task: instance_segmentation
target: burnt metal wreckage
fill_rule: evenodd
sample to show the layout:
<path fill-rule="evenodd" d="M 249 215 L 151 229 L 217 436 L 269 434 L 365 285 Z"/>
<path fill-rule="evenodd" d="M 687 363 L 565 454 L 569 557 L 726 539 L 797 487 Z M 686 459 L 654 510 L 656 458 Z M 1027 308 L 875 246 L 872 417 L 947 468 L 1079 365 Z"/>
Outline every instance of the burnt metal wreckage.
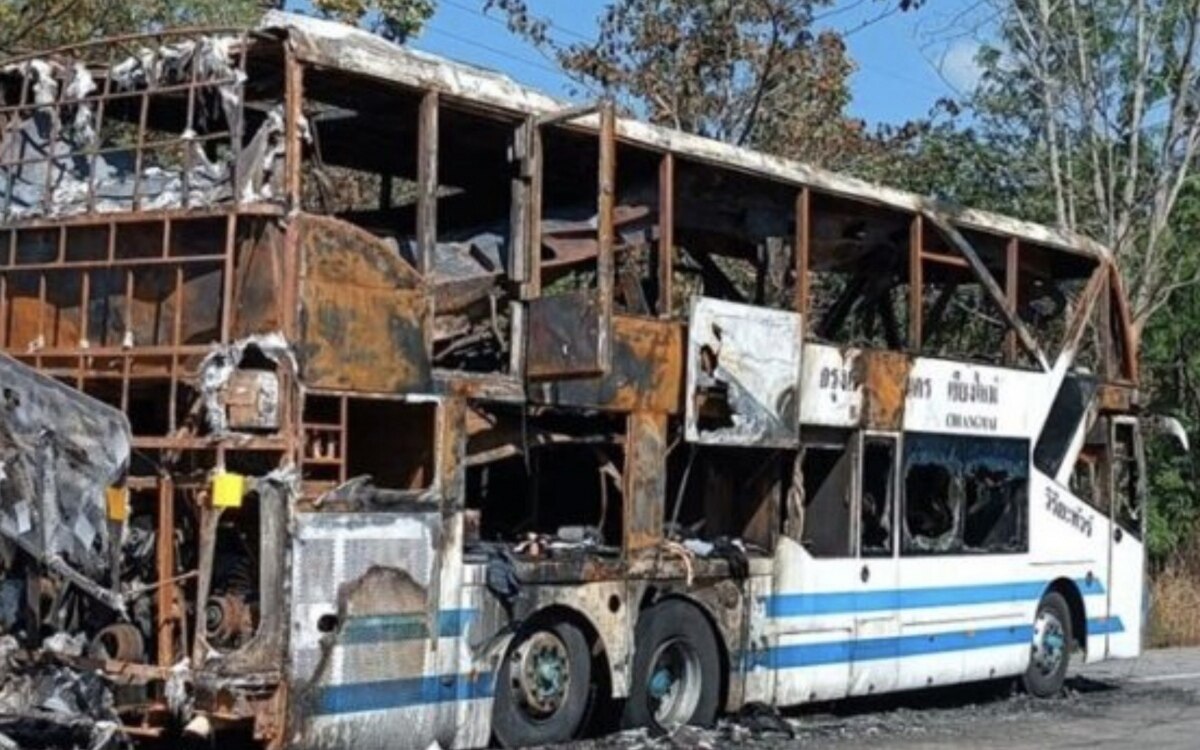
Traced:
<path fill-rule="evenodd" d="M 571 108 L 496 75 L 401 48 L 354 29 L 298 16 L 271 13 L 253 30 L 187 29 L 87 43 L 0 63 L 0 349 L 0 468 L 2 734 L 33 745 L 54 725 L 67 746 L 228 734 L 272 747 L 397 747 L 397 725 L 354 713 L 390 691 L 424 707 L 405 731 L 451 748 L 541 741 L 500 713 L 502 700 L 582 728 L 591 705 L 557 706 L 542 682 L 521 676 L 547 654 L 584 659 L 591 703 L 630 696 L 638 633 L 664 611 L 694 617 L 729 674 L 708 708 L 733 710 L 753 699 L 736 661 L 754 643 L 756 586 L 781 535 L 822 545 L 820 476 L 840 480 L 806 425 L 804 389 L 823 389 L 865 429 L 900 424 L 916 352 L 1042 370 L 1085 362 L 1060 419 L 1075 426 L 1088 410 L 1136 412 L 1136 350 L 1119 276 L 1106 249 L 1085 238 L 860 182 L 802 165 L 617 117 L 610 103 Z M 1061 464 L 1071 428 L 1039 448 L 1039 460 Z M 473 698 L 496 701 L 492 717 L 466 717 Z M 962 382 L 962 399 L 989 399 L 987 384 Z M 975 544 L 1004 544 L 1003 533 L 981 533 Z"/>

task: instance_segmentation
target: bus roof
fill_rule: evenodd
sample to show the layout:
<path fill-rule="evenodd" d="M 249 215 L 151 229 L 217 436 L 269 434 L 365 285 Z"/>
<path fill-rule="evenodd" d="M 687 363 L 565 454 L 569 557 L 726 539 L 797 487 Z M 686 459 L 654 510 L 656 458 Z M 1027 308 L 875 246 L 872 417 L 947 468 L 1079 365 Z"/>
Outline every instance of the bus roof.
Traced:
<path fill-rule="evenodd" d="M 270 11 L 263 16 L 258 28 L 261 33 L 285 35 L 300 60 L 332 69 L 355 73 L 411 87 L 433 90 L 452 98 L 511 113 L 536 116 L 551 115 L 569 110 L 571 105 L 534 88 L 522 86 L 504 74 L 399 46 L 371 33 L 347 25 L 286 12 Z M 966 208 L 921 195 L 881 185 L 792 160 L 633 119 L 620 118 L 616 133 L 622 141 L 696 160 L 909 213 L 938 212 L 960 228 L 1019 238 L 1024 241 L 1109 261 L 1112 254 L 1103 244 L 1080 234 L 987 211 Z M 596 129 L 599 121 L 594 115 L 576 120 L 580 127 Z"/>

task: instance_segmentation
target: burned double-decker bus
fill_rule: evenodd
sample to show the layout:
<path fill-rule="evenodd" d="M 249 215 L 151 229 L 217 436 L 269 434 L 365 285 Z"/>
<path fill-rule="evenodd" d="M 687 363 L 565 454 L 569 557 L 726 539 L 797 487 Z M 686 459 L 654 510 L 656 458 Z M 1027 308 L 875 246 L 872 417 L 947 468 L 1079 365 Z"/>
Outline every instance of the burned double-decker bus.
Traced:
<path fill-rule="evenodd" d="M 1051 228 L 937 202 L 728 145 L 614 116 L 612 104 L 570 107 L 497 75 L 402 48 L 348 26 L 275 13 L 251 31 L 185 30 L 101 41 L 7 61 L 0 69 L 0 345 L 15 361 L 5 364 L 0 531 L 5 541 L 1 626 L 12 649 L 43 655 L 28 667 L 106 697 L 71 714 L 52 711 L 10 674 L 4 690 L 28 699 L 0 731 L 25 738 L 34 719 L 94 736 L 235 736 L 278 747 L 520 746 L 570 740 L 603 716 L 661 731 L 755 702 L 782 705 L 1012 675 L 1038 695 L 1057 692 L 1072 654 L 1089 661 L 1139 652 L 1143 561 L 1136 345 L 1118 271 L 1104 246 Z"/>

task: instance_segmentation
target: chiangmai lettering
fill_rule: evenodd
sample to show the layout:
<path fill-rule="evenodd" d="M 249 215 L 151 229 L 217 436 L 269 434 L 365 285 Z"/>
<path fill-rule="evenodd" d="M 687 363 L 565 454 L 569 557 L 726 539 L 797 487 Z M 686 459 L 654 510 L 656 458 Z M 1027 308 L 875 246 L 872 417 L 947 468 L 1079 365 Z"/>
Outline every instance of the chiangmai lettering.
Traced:
<path fill-rule="evenodd" d="M 947 387 L 947 395 L 950 402 L 962 403 L 998 405 L 999 401 L 999 388 L 997 384 L 986 384 L 982 382 L 980 374 L 975 372 L 973 382 L 962 381 L 960 372 L 955 371 Z"/>
<path fill-rule="evenodd" d="M 952 413 L 946 414 L 945 426 L 950 429 L 994 432 L 998 431 L 998 419 L 994 416 L 975 414 Z"/>
<path fill-rule="evenodd" d="M 1063 501 L 1058 492 L 1053 487 L 1047 487 L 1045 491 L 1046 497 L 1046 509 L 1054 516 L 1088 537 L 1092 537 L 1094 514 L 1084 512 Z"/>

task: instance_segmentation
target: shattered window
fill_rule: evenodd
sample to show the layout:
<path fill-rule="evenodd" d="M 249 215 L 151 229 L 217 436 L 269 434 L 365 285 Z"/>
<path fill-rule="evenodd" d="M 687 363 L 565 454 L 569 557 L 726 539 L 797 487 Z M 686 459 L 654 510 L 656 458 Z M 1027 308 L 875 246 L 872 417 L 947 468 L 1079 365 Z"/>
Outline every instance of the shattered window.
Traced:
<path fill-rule="evenodd" d="M 1073 468 L 1072 474 L 1069 480 L 1069 489 L 1074 496 L 1084 501 L 1092 507 L 1102 512 L 1107 513 L 1104 501 L 1104 496 L 1098 479 L 1101 465 L 1099 460 L 1099 456 L 1094 450 L 1086 448 L 1081 453 Z"/>
<path fill-rule="evenodd" d="M 862 556 L 890 556 L 892 551 L 895 444 L 891 439 L 868 438 L 864 444 L 861 479 L 860 528 L 860 551 Z"/>
<path fill-rule="evenodd" d="M 802 466 L 804 495 L 802 545 L 815 557 L 847 557 L 853 555 L 851 520 L 853 453 L 847 442 L 839 444 L 808 445 L 803 450 Z"/>
<path fill-rule="evenodd" d="M 1027 522 L 1029 449 L 1027 440 L 967 437 L 955 435 L 911 434 L 906 437 L 904 452 L 905 495 L 904 504 L 903 551 L 910 554 L 1008 553 L 1027 550 Z"/>

